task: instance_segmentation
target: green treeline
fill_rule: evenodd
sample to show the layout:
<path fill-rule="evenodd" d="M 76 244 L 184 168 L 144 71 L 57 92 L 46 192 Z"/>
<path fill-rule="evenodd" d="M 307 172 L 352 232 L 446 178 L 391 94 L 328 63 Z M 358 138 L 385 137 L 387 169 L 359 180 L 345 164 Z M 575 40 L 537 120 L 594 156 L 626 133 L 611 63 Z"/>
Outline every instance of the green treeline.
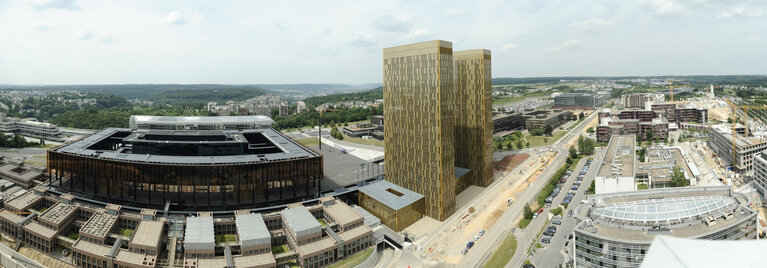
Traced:
<path fill-rule="evenodd" d="M 281 116 L 277 116 L 273 118 L 275 121 L 274 128 L 280 130 L 294 128 L 299 128 L 307 126 L 313 126 L 318 124 L 326 125 L 350 122 L 368 120 L 371 115 L 383 115 L 383 104 L 378 107 L 361 108 L 357 107 L 353 108 L 344 108 L 336 109 L 333 111 L 323 112 L 320 118 L 320 113 L 312 109 L 302 113 L 286 117 Z"/>
<path fill-rule="evenodd" d="M 148 115 L 171 116 L 207 116 L 212 115 L 201 106 L 196 107 L 174 106 L 169 107 L 165 106 L 136 106 L 134 107 L 115 107 L 107 109 L 95 110 L 82 110 L 68 111 L 49 120 L 50 123 L 55 124 L 61 127 L 67 127 L 87 129 L 100 129 L 110 127 L 116 127 L 127 128 L 129 121 L 131 115 Z"/>
<path fill-rule="evenodd" d="M 324 103 L 333 103 L 351 101 L 372 101 L 383 98 L 383 87 L 380 87 L 366 91 L 351 93 L 334 94 L 330 95 L 314 97 L 307 98 L 303 100 L 307 106 L 318 106 Z"/>

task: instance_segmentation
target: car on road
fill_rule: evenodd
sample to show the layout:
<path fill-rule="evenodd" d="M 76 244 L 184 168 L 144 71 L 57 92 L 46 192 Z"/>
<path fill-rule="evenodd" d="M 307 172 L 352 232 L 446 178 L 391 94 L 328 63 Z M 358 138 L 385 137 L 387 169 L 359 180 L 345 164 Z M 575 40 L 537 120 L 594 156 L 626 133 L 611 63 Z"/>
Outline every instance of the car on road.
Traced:
<path fill-rule="evenodd" d="M 572 210 L 568 210 L 567 216 L 570 217 L 574 216 L 573 215 L 573 211 Z"/>
<path fill-rule="evenodd" d="M 468 248 L 467 250 L 466 248 L 462 250 L 461 253 L 463 255 L 464 255 L 468 252 Z"/>
<path fill-rule="evenodd" d="M 541 239 L 541 242 L 545 244 L 549 244 L 550 242 L 550 238 L 545 237 Z"/>
<path fill-rule="evenodd" d="M 474 246 L 475 242 L 471 241 L 469 243 L 468 241 L 466 248 L 469 249 Z"/>
<path fill-rule="evenodd" d="M 561 225 L 562 221 L 561 223 L 561 220 L 554 220 L 550 223 L 556 225 Z"/>

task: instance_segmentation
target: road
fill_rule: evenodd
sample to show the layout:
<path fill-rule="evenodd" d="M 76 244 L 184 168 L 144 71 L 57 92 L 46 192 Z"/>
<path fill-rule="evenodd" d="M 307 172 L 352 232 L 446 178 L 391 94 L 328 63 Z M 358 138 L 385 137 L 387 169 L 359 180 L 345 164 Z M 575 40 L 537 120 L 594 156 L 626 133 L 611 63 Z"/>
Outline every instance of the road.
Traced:
<path fill-rule="evenodd" d="M 572 139 L 576 138 L 591 121 L 596 119 L 597 112 L 593 112 L 577 127 L 571 130 L 561 139 L 555 142 L 552 146 L 557 147 L 558 154 L 536 180 L 532 182 L 525 191 L 517 194 L 514 204 L 508 209 L 503 214 L 492 226 L 483 237 L 464 257 L 461 261 L 458 267 L 479 267 L 485 262 L 500 244 L 499 241 L 505 238 L 504 234 L 515 229 L 517 220 L 521 216 L 524 204 L 527 203 L 532 204 L 535 200 L 538 194 L 546 184 L 548 180 L 556 171 L 559 167 L 563 166 L 568 155 L 567 149 L 561 148 L 560 144 L 565 144 Z M 528 226 L 525 230 L 516 232 L 518 243 L 517 251 L 512 259 L 512 263 L 517 256 L 524 256 L 520 253 L 524 250 L 526 244 L 521 241 L 531 241 L 540 228 L 536 229 L 534 227 Z M 535 219 L 541 226 L 544 222 L 542 218 Z M 514 171 L 508 174 L 513 175 L 517 171 Z M 462 215 L 457 212 L 456 215 Z"/>
<path fill-rule="evenodd" d="M 586 197 L 585 193 L 597 174 L 598 168 L 598 164 L 601 159 L 602 150 L 597 150 L 592 163 L 575 195 L 567 209 L 563 209 L 563 214 L 562 224 L 557 226 L 557 232 L 551 239 L 551 243 L 547 245 L 542 243 L 541 244 L 545 248 L 535 249 L 533 254 L 532 263 L 538 267 L 558 267 L 567 260 L 564 249 L 564 244 L 567 239 L 568 235 L 573 234 L 573 230 L 576 224 L 575 217 L 567 217 L 567 211 L 573 209 L 581 203 Z M 564 189 L 569 189 L 571 188 L 579 173 L 586 164 L 586 160 L 582 159 L 574 169 L 573 173 L 568 179 L 565 184 Z M 566 194 L 560 193 L 554 200 L 553 204 L 560 204 Z M 516 266 L 506 266 L 509 267 L 518 267 Z M 540 238 L 536 241 L 540 242 Z"/>

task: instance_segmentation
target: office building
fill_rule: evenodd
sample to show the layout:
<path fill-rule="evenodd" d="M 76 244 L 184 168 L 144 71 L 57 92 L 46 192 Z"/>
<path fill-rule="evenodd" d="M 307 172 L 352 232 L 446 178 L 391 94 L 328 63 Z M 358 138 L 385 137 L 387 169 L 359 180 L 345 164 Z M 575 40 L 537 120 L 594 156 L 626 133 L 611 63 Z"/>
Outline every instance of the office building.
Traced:
<path fill-rule="evenodd" d="M 573 209 L 577 223 L 574 231 L 575 267 L 639 267 L 644 259 L 653 240 L 661 235 L 674 237 L 707 240 L 751 240 L 757 237 L 757 213 L 749 207 L 750 201 L 747 195 L 735 192 L 730 186 L 716 186 L 712 187 L 694 187 L 659 189 L 594 195 L 588 196 L 585 203 Z"/>
<path fill-rule="evenodd" d="M 64 141 L 60 138 L 61 132 L 56 125 L 36 121 L 34 118 L 27 118 L 23 119 L 7 117 L 5 113 L 0 113 L 0 132 L 19 134 L 19 135 L 36 138 L 58 141 Z"/>
<path fill-rule="evenodd" d="M 441 221 L 452 215 L 456 208 L 455 197 L 454 157 L 455 147 L 455 91 L 452 43 L 438 40 L 386 48 L 383 52 L 383 82 L 385 132 L 385 171 L 387 180 L 425 196 L 426 204 L 425 212 L 428 216 Z"/>
<path fill-rule="evenodd" d="M 576 120 L 577 118 L 572 111 L 565 110 L 561 109 L 555 109 L 551 110 L 540 110 L 529 112 L 524 113 L 525 121 L 525 125 L 528 130 L 539 129 L 544 131 L 547 127 L 553 129 L 567 122 L 567 121 Z"/>
<path fill-rule="evenodd" d="M 582 93 L 564 93 L 554 97 L 554 107 L 562 108 L 575 109 L 595 109 L 602 106 L 606 102 L 609 97 L 609 94 L 604 92 L 594 93 Z"/>
<path fill-rule="evenodd" d="M 129 122 L 129 128 L 133 129 L 152 130 L 236 130 L 255 129 L 270 128 L 275 123 L 270 117 L 258 115 L 256 116 L 222 116 L 208 117 L 186 116 L 161 116 L 131 115 Z"/>
<path fill-rule="evenodd" d="M 645 93 L 634 93 L 632 94 L 626 94 L 621 96 L 621 102 L 624 108 L 632 108 L 645 109 L 649 104 L 660 103 L 665 103 L 665 97 L 663 94 Z"/>
<path fill-rule="evenodd" d="M 754 156 L 753 167 L 753 174 L 752 178 L 753 184 L 752 184 L 763 200 L 767 200 L 767 152 L 763 151 L 758 153 Z"/>
<path fill-rule="evenodd" d="M 767 140 L 764 133 L 757 132 L 750 135 L 744 135 L 745 131 L 742 125 L 736 128 L 737 135 L 736 135 L 735 158 L 733 162 L 733 156 L 732 129 L 730 125 L 722 124 L 720 125 L 714 125 L 710 126 L 709 145 L 714 153 L 722 159 L 724 165 L 732 165 L 733 169 L 739 172 L 743 175 L 750 175 L 753 170 L 755 156 L 763 151 L 767 150 Z"/>
<path fill-rule="evenodd" d="M 517 112 L 511 113 L 494 112 L 492 120 L 493 120 L 493 133 L 505 131 L 520 130 L 524 130 L 525 128 L 526 117 L 521 113 Z"/>
<path fill-rule="evenodd" d="M 359 188 L 358 201 L 359 205 L 377 218 L 385 225 L 397 232 L 398 232 L 409 226 L 422 218 L 424 214 L 424 196 L 386 181 L 380 181 Z"/>
<path fill-rule="evenodd" d="M 635 164 L 636 160 L 635 153 L 635 135 L 616 135 L 612 136 L 598 166 L 598 171 L 595 180 L 595 193 L 599 194 L 628 191 L 632 191 L 636 189 L 635 180 L 636 171 Z"/>
<path fill-rule="evenodd" d="M 441 221 L 452 215 L 456 208 L 455 199 L 456 193 L 471 185 L 486 186 L 492 179 L 492 134 L 490 52 L 486 50 L 476 50 L 453 52 L 451 42 L 437 40 L 387 48 L 383 50 L 384 87 L 385 150 L 386 179 L 400 186 L 425 196 L 425 215 Z M 455 154 L 461 155 L 462 159 L 456 159 Z"/>
<path fill-rule="evenodd" d="M 489 50 L 477 49 L 475 50 L 455 51 L 453 56 L 455 77 L 455 89 L 456 93 L 454 101 L 456 110 L 455 131 L 455 161 L 456 166 L 469 169 L 469 174 L 462 177 L 455 187 L 456 194 L 473 185 L 484 187 L 488 186 L 493 180 L 493 167 L 492 154 L 493 150 L 492 137 L 493 122 L 492 117 L 492 91 L 491 54 Z"/>

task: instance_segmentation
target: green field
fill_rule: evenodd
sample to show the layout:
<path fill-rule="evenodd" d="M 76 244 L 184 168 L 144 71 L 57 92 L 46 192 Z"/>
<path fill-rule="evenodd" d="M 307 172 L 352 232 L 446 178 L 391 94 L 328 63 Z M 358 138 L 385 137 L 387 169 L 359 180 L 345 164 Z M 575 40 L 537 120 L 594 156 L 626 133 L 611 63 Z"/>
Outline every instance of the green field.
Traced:
<path fill-rule="evenodd" d="M 271 250 L 274 255 L 289 251 L 288 250 L 288 249 L 287 245 L 282 244 L 284 245 L 273 246 Z"/>
<path fill-rule="evenodd" d="M 516 250 L 517 246 L 517 241 L 515 237 L 512 233 L 509 233 L 499 248 L 492 255 L 485 265 L 485 267 L 502 267 L 506 266 L 513 256 Z"/>
<path fill-rule="evenodd" d="M 236 235 L 232 234 L 227 234 L 225 235 L 216 235 L 215 238 L 215 242 L 218 243 L 228 243 L 237 242 Z"/>
<path fill-rule="evenodd" d="M 530 147 L 537 147 L 549 145 L 553 144 L 556 141 L 562 137 L 566 134 L 566 131 L 555 131 L 552 136 L 538 136 L 526 135 L 525 138 L 530 144 Z"/>
<path fill-rule="evenodd" d="M 295 141 L 302 145 L 307 146 L 316 145 L 314 146 L 319 145 L 319 139 L 316 137 L 309 137 L 305 138 L 295 139 Z"/>

